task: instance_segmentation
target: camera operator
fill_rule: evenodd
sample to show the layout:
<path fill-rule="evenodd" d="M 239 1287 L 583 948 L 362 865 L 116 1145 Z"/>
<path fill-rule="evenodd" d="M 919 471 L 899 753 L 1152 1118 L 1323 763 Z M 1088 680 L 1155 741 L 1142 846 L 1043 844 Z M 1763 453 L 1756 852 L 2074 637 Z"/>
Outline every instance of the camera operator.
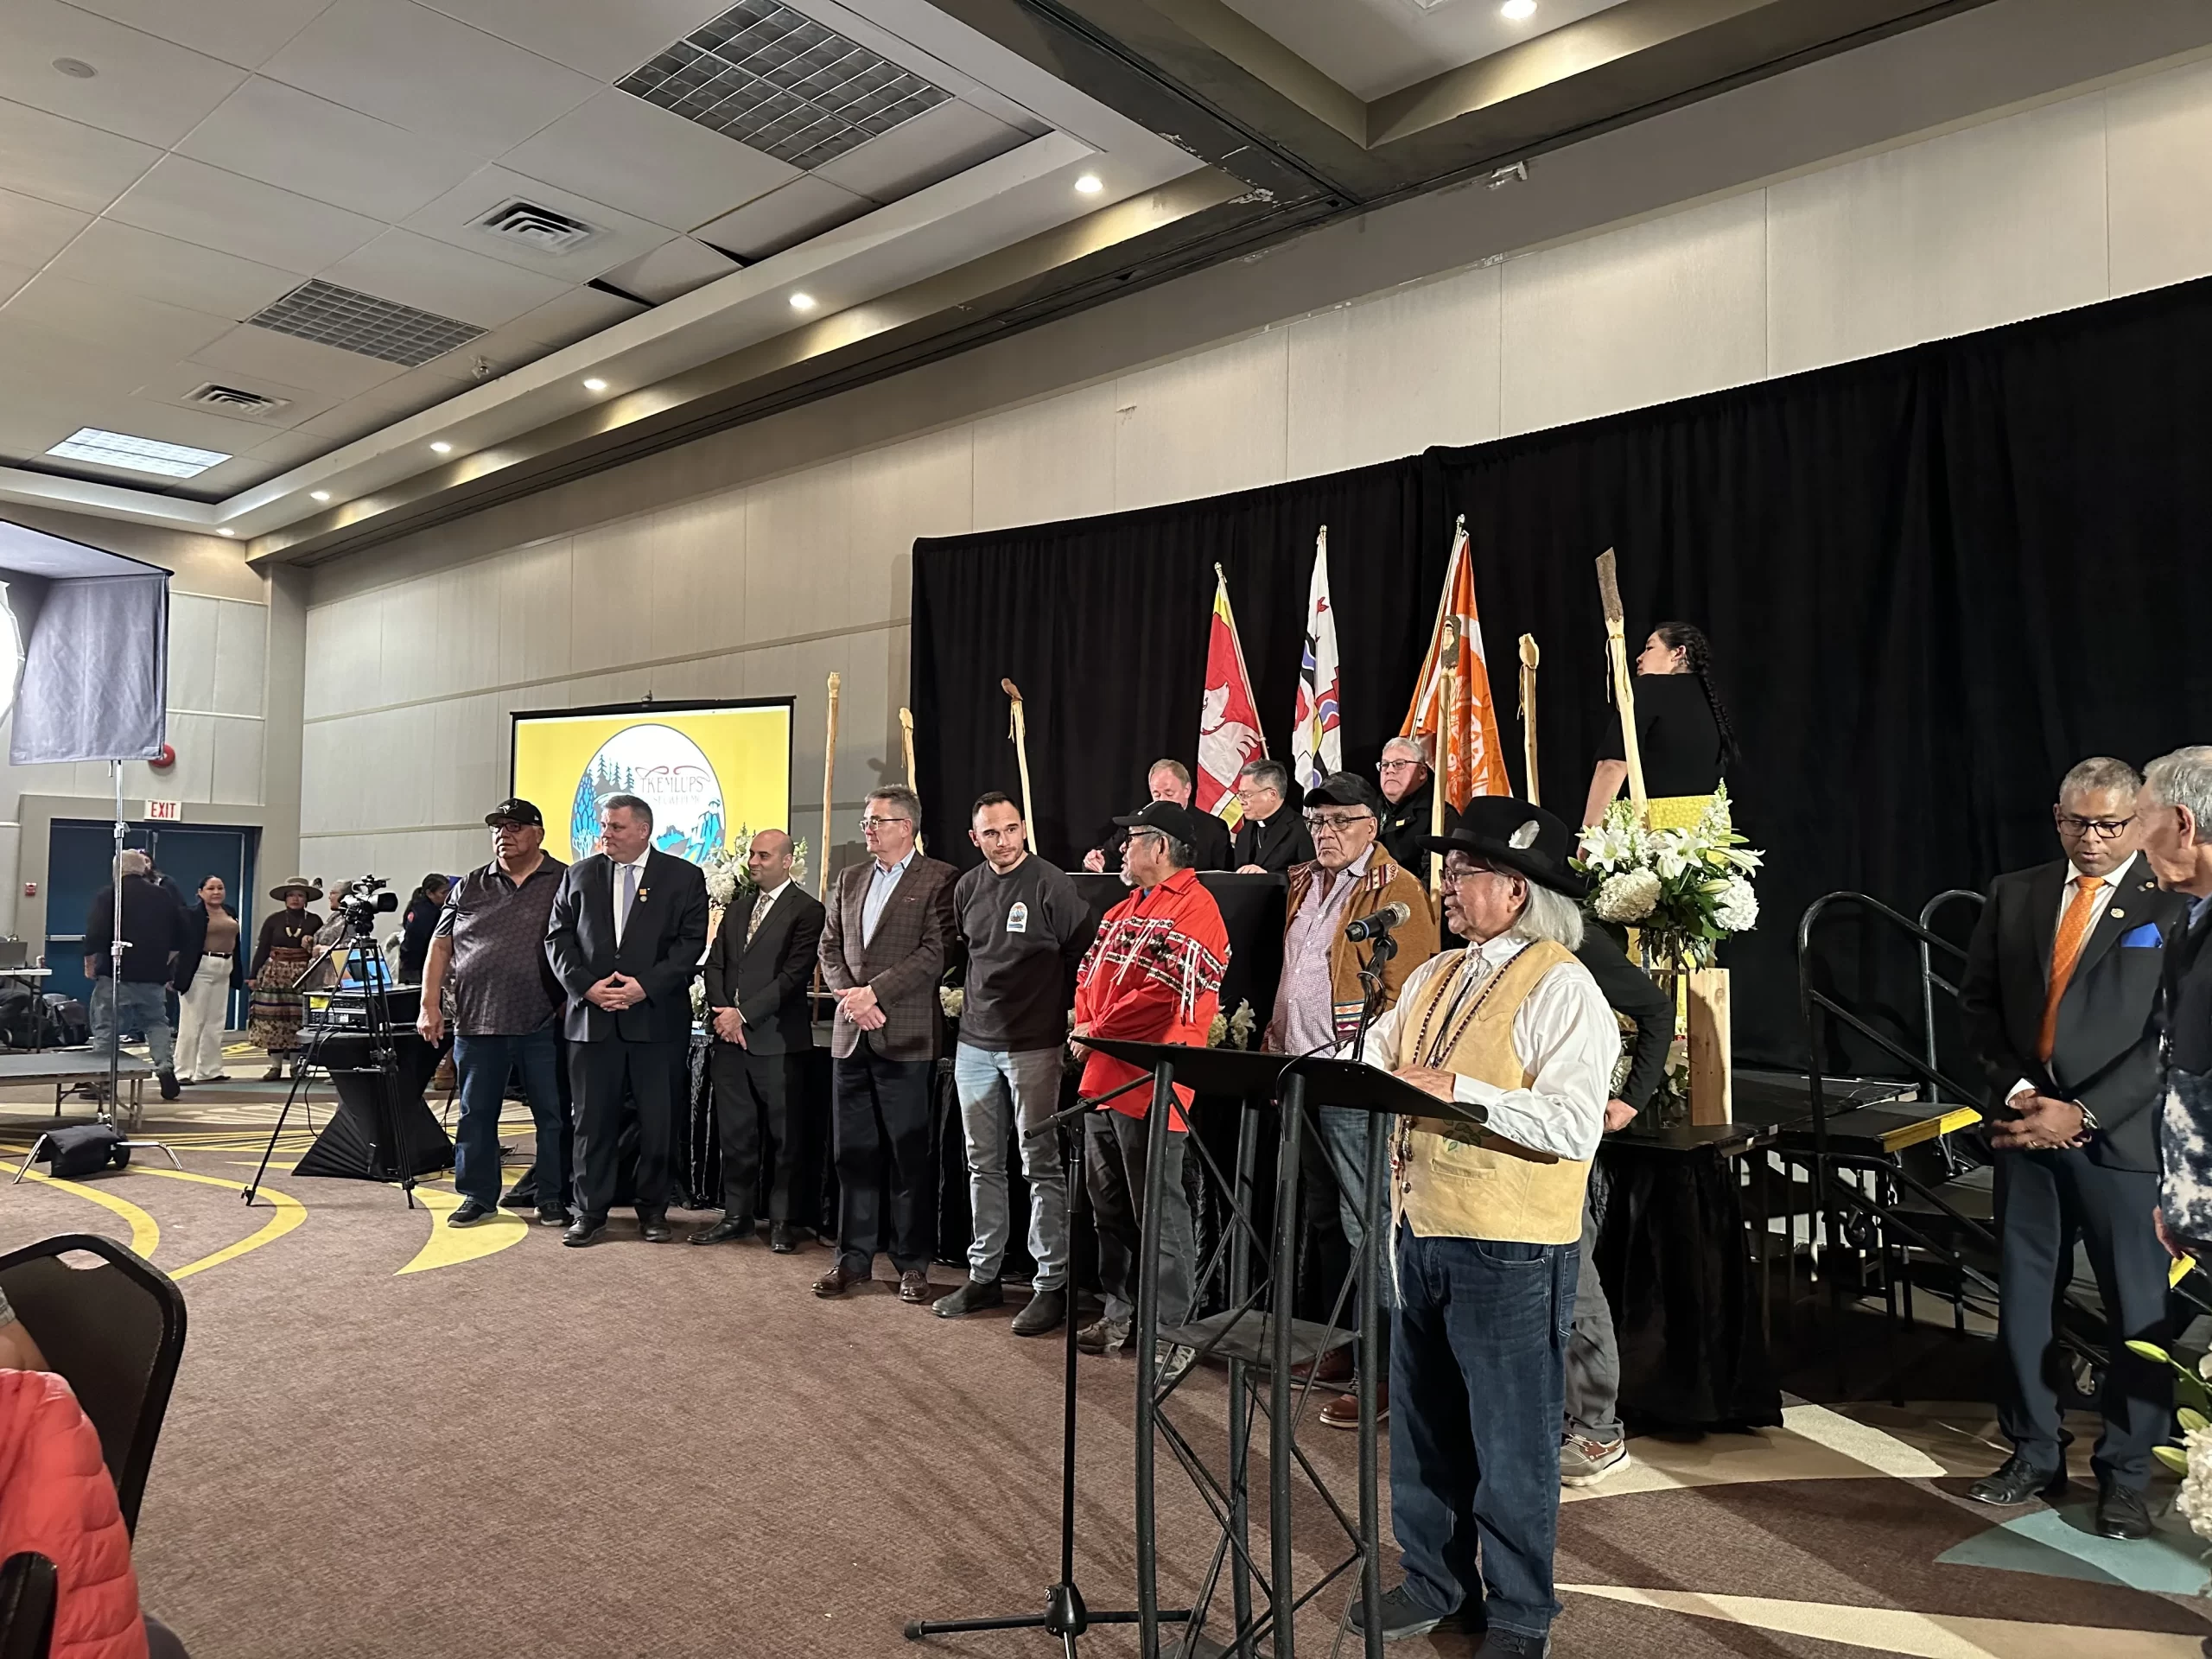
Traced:
<path fill-rule="evenodd" d="M 125 945 L 118 977 L 111 956 L 115 919 L 115 887 L 104 887 L 93 899 L 84 937 L 85 972 L 93 982 L 91 1016 L 92 1052 L 99 1056 L 119 1042 L 120 1026 L 127 1020 L 143 1027 L 163 1100 L 175 1100 L 181 1093 L 174 1069 L 174 1037 L 167 1007 L 167 987 L 183 941 L 185 917 L 172 892 L 150 878 L 150 860 L 143 851 L 130 849 L 120 853 L 118 865 L 122 884 L 122 932 Z"/>
<path fill-rule="evenodd" d="M 423 971 L 418 1033 L 435 1046 L 446 1037 L 442 995 L 450 978 L 454 1011 L 454 1054 L 461 1109 L 455 1150 L 455 1185 L 463 1202 L 448 1217 L 448 1226 L 471 1226 L 495 1215 L 501 1179 L 498 1125 L 510 1071 L 519 1071 L 535 1125 L 537 1217 L 543 1225 L 567 1225 L 571 1149 L 556 1026 L 564 995 L 543 949 L 549 920 L 567 865 L 543 851 L 543 822 L 539 809 L 527 800 L 511 798 L 486 814 L 494 856 L 452 886 L 431 938 Z"/>

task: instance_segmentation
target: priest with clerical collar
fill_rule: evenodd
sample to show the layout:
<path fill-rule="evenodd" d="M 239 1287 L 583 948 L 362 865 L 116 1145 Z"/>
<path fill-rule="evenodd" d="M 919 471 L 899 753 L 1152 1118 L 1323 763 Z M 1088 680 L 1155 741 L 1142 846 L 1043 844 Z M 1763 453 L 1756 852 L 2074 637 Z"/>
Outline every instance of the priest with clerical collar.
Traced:
<path fill-rule="evenodd" d="M 1395 1120 L 1390 1185 L 1396 1297 L 1389 1380 L 1391 1516 L 1407 1577 L 1382 1599 L 1385 1640 L 1446 1629 L 1487 1630 L 1484 1654 L 1541 1656 L 1560 1605 L 1553 1592 L 1565 1351 L 1571 1331 L 1585 1190 L 1621 1044 L 1618 1027 L 1594 980 L 1575 958 L 1586 881 L 1568 866 L 1573 837 L 1560 819 L 1517 798 L 1476 797 L 1452 832 L 1427 842 L 1443 855 L 1446 923 L 1468 945 L 1423 963 L 1370 1033 L 1364 1058 L 1427 1093 L 1486 1113 L 1486 1129 L 1445 1117 Z"/>

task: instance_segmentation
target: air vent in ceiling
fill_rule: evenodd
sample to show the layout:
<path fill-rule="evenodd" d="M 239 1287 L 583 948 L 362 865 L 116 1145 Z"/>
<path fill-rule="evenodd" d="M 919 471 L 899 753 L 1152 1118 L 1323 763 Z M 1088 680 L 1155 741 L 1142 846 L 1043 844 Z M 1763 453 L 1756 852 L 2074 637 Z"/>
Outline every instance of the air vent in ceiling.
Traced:
<path fill-rule="evenodd" d="M 481 327 L 317 279 L 311 279 L 246 321 L 251 325 L 410 367 L 426 363 L 485 334 Z"/>
<path fill-rule="evenodd" d="M 620 89 L 797 167 L 811 169 L 950 99 L 951 93 L 774 0 L 745 0 L 681 39 L 616 84 Z"/>
<path fill-rule="evenodd" d="M 494 235 L 526 245 L 543 252 L 566 252 L 598 235 L 597 228 L 582 220 L 522 199 L 511 200 L 475 221 L 476 227 Z"/>
<path fill-rule="evenodd" d="M 290 406 L 290 400 L 216 383 L 206 383 L 186 393 L 184 402 L 220 410 L 228 414 L 257 417 L 278 411 Z"/>

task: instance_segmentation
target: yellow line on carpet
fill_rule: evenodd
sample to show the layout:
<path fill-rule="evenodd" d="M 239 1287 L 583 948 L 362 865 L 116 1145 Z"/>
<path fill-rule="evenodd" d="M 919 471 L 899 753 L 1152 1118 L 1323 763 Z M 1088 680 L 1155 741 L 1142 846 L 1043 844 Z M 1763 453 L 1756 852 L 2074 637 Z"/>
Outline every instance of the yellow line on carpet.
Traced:
<path fill-rule="evenodd" d="M 529 1224 L 507 1212 L 496 1212 L 494 1217 L 467 1229 L 454 1229 L 443 1224 L 444 1217 L 460 1205 L 459 1195 L 419 1184 L 414 1193 L 432 1211 L 431 1236 L 414 1258 L 394 1275 L 402 1276 L 480 1259 L 509 1248 L 528 1235 Z"/>
<path fill-rule="evenodd" d="M 257 1192 L 275 1206 L 275 1212 L 254 1234 L 170 1272 L 171 1279 L 181 1279 L 232 1261 L 279 1238 L 298 1227 L 308 1218 L 305 1205 L 264 1185 Z M 190 1172 L 147 1167 L 139 1173 L 245 1192 L 244 1184 Z"/>
<path fill-rule="evenodd" d="M 127 1221 L 131 1230 L 130 1246 L 135 1253 L 150 1261 L 158 1247 L 161 1235 L 159 1224 L 152 1216 L 138 1206 L 98 1188 L 71 1180 L 56 1179 L 35 1170 L 27 1172 L 27 1179 L 86 1198 Z"/>

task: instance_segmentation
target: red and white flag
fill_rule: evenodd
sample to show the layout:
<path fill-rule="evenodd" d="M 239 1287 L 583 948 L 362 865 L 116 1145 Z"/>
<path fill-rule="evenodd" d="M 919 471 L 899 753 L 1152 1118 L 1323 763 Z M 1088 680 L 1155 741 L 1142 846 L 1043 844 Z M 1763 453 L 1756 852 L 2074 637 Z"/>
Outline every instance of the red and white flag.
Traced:
<path fill-rule="evenodd" d="M 1340 683 L 1335 616 L 1329 589 L 1325 528 L 1319 530 L 1311 583 L 1294 724 L 1294 772 L 1302 788 L 1318 787 L 1329 775 L 1342 770 L 1339 709 Z"/>
<path fill-rule="evenodd" d="M 1463 516 L 1457 527 L 1434 628 L 1401 735 L 1427 737 L 1445 798 L 1454 810 L 1463 809 L 1473 796 L 1512 794 L 1496 718 L 1474 593 L 1471 549 Z"/>
<path fill-rule="evenodd" d="M 1217 584 L 1211 625 L 1205 695 L 1198 746 L 1198 765 L 1192 804 L 1201 810 L 1213 812 L 1234 828 L 1241 820 L 1242 808 L 1234 790 L 1237 773 L 1250 760 L 1266 756 L 1267 749 L 1228 594 L 1225 575 L 1217 564 Z"/>

